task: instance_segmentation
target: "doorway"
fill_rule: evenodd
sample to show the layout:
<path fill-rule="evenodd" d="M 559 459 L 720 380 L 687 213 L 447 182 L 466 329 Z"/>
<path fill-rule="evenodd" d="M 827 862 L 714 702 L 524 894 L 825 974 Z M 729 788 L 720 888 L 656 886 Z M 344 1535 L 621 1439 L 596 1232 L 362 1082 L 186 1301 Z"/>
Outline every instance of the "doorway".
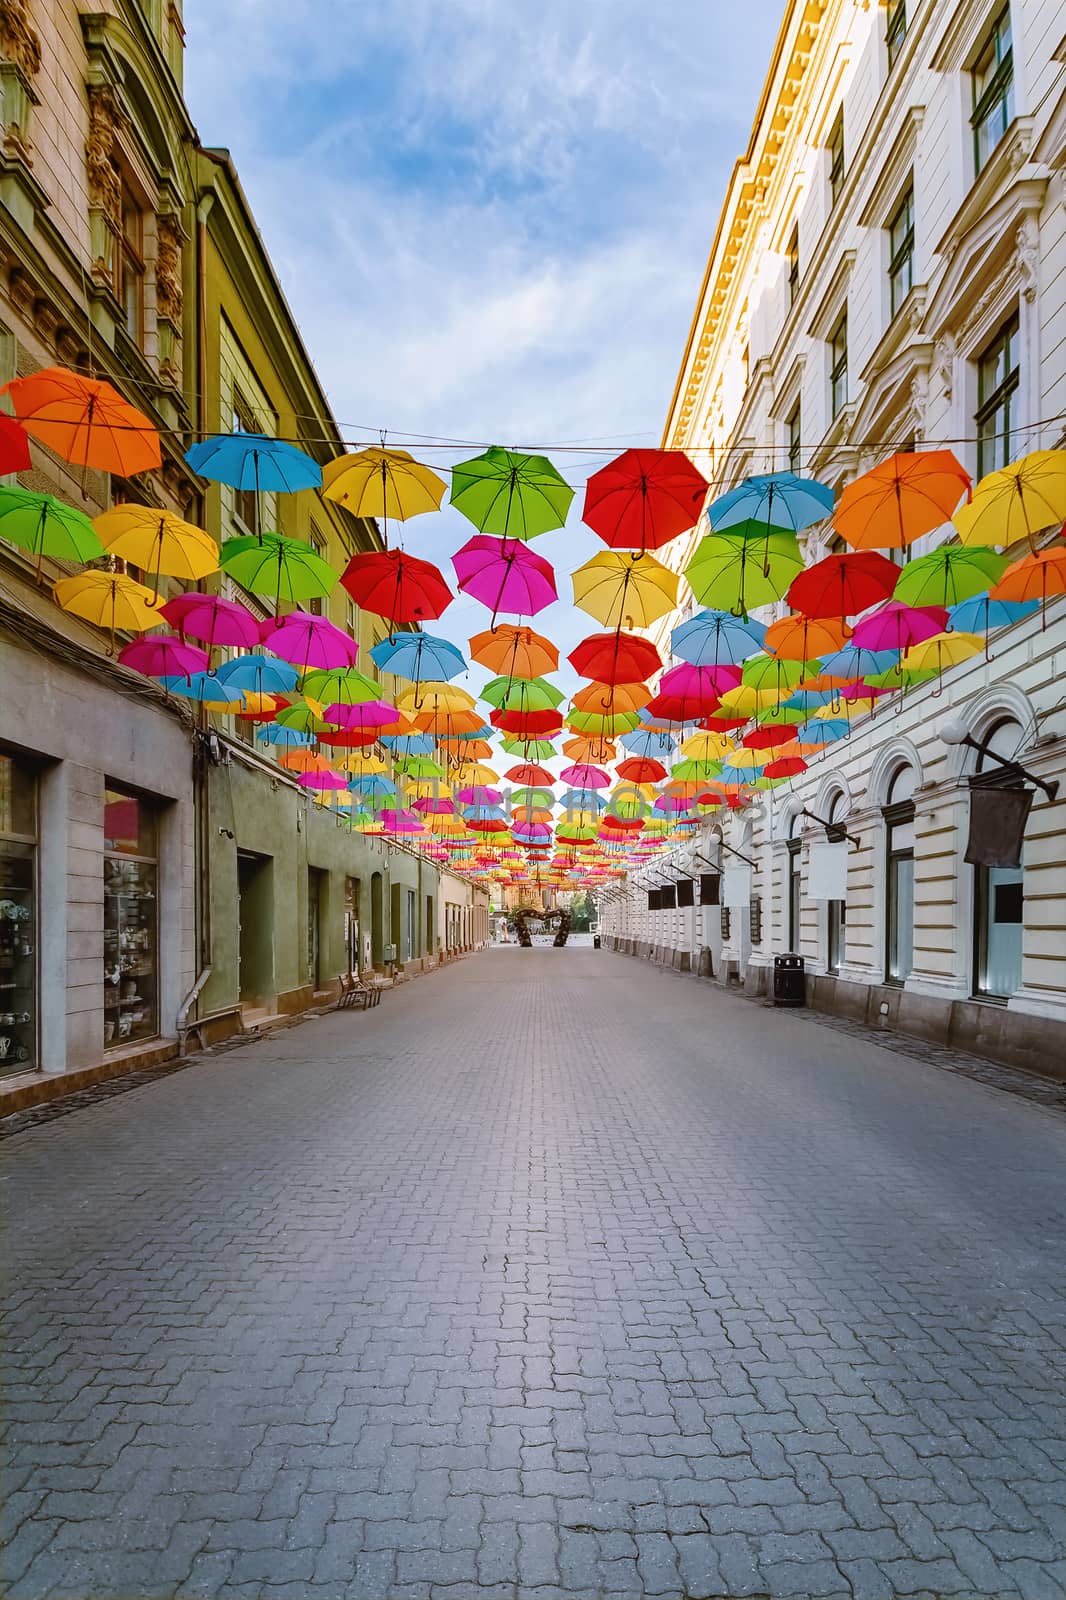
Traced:
<path fill-rule="evenodd" d="M 371 880 L 371 962 L 374 968 L 380 968 L 383 963 L 384 934 L 383 925 L 383 878 L 381 873 L 373 873 Z"/>
<path fill-rule="evenodd" d="M 247 852 L 238 852 L 238 995 L 242 1003 L 257 1004 L 273 995 L 273 966 L 272 859 Z"/>
<path fill-rule="evenodd" d="M 320 986 L 321 948 L 320 924 L 322 901 L 322 882 L 323 874 L 320 869 L 308 867 L 307 901 L 307 965 L 308 981 L 314 990 L 318 990 Z"/>
<path fill-rule="evenodd" d="M 357 974 L 361 964 L 359 915 L 359 906 L 361 885 L 359 878 L 345 877 L 345 945 L 347 956 L 348 970 L 350 974 Z"/>

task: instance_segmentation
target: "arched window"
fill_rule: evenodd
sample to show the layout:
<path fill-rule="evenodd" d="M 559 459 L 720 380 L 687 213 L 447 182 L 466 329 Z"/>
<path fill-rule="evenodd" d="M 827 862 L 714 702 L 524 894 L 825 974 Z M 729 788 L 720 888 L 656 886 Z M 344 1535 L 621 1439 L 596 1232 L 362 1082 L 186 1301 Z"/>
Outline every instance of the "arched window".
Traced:
<path fill-rule="evenodd" d="M 838 973 L 845 947 L 846 900 L 827 900 L 827 949 L 826 967 L 829 974 Z M 848 810 L 848 801 L 843 791 L 839 791 L 832 797 L 825 820 L 831 823 L 843 822 Z M 843 842 L 843 848 L 847 848 L 846 838 L 836 830 L 827 830 L 827 837 L 831 843 Z"/>
<path fill-rule="evenodd" d="M 801 827 L 802 813 L 798 812 L 791 818 L 787 843 L 788 858 L 787 885 L 788 949 L 790 953 L 798 953 L 801 934 L 801 888 L 802 884 L 801 861 Z"/>
<path fill-rule="evenodd" d="M 889 782 L 883 814 L 886 831 L 886 912 L 885 981 L 901 985 L 911 973 L 913 962 L 914 884 L 914 825 L 915 811 L 913 796 L 916 786 L 916 775 L 913 767 L 905 763 L 897 767 Z"/>
<path fill-rule="evenodd" d="M 981 996 L 1004 1001 L 1021 986 L 1024 903 L 1023 868 L 977 866 L 974 867 L 974 991 Z M 1017 756 L 1024 732 L 1015 718 L 1006 717 L 992 726 L 982 740 L 972 781 L 973 786 L 1018 786 L 1018 775 L 985 756 L 986 751 L 1008 762 Z"/>

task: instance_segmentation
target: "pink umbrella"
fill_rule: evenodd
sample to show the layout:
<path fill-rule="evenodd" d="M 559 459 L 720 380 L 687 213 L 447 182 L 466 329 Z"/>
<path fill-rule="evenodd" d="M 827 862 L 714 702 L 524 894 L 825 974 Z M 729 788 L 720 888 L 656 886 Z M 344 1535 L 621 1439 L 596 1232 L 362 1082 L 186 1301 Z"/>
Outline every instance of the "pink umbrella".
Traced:
<path fill-rule="evenodd" d="M 550 840 L 554 834 L 550 824 L 535 822 L 516 825 L 515 833 L 524 840 Z"/>
<path fill-rule="evenodd" d="M 933 637 L 946 629 L 948 616 L 947 609 L 939 607 L 914 608 L 897 601 L 888 601 L 855 625 L 850 642 L 853 646 L 871 651 L 902 650 Z"/>
<path fill-rule="evenodd" d="M 423 797 L 414 801 L 412 809 L 424 815 L 432 814 L 437 815 L 447 815 L 454 814 L 454 805 L 451 799 L 444 798 Z"/>
<path fill-rule="evenodd" d="M 664 672 L 658 683 L 658 695 L 679 696 L 685 699 L 718 699 L 723 692 L 739 685 L 742 680 L 742 670 L 740 666 L 730 664 L 698 666 L 683 662 Z"/>
<path fill-rule="evenodd" d="M 261 625 L 261 642 L 286 661 L 298 666 L 331 670 L 353 666 L 359 649 L 354 639 L 327 618 L 299 610 L 295 610 L 278 619 L 270 618 Z"/>
<path fill-rule="evenodd" d="M 477 535 L 470 540 L 452 557 L 459 588 L 490 608 L 494 619 L 499 612 L 520 616 L 532 616 L 557 599 L 554 573 L 550 564 L 518 539 L 502 539 L 487 535 Z"/>
<path fill-rule="evenodd" d="M 210 649 L 220 646 L 256 647 L 260 641 L 259 622 L 242 604 L 219 597 L 197 593 L 177 595 L 160 608 L 160 615 L 181 633 L 205 641 Z"/>
<path fill-rule="evenodd" d="M 600 767 L 586 764 L 575 764 L 564 769 L 560 775 L 560 781 L 578 789 L 609 787 L 611 783 L 611 777 Z"/>
<path fill-rule="evenodd" d="M 692 802 L 688 799 L 678 795 L 663 794 L 657 797 L 653 804 L 655 810 L 666 813 L 684 813 L 691 809 Z"/>
<path fill-rule="evenodd" d="M 377 818 L 385 833 L 394 834 L 421 834 L 425 830 L 421 819 L 414 811 L 388 809 L 377 812 Z"/>
<path fill-rule="evenodd" d="M 896 688 L 884 687 L 877 687 L 868 685 L 864 682 L 858 681 L 843 686 L 839 691 L 840 697 L 845 700 L 866 699 L 872 699 L 899 692 Z"/>
<path fill-rule="evenodd" d="M 502 793 L 498 790 L 489 787 L 473 785 L 459 790 L 457 798 L 460 803 L 478 806 L 483 805 L 499 805 L 502 801 Z"/>
<path fill-rule="evenodd" d="M 330 769 L 311 771 L 299 774 L 296 782 L 303 787 L 316 790 L 341 790 L 347 788 L 347 780 L 343 775 Z"/>
<path fill-rule="evenodd" d="M 207 670 L 210 658 L 206 652 L 178 637 L 164 634 L 149 634 L 136 639 L 124 646 L 119 653 L 118 659 L 121 664 L 149 676 L 170 677 L 186 677 Z"/>
<path fill-rule="evenodd" d="M 327 705 L 324 710 L 325 721 L 351 731 L 368 732 L 398 724 L 400 714 L 395 707 L 385 702 L 376 700 L 354 705 L 335 703 Z"/>

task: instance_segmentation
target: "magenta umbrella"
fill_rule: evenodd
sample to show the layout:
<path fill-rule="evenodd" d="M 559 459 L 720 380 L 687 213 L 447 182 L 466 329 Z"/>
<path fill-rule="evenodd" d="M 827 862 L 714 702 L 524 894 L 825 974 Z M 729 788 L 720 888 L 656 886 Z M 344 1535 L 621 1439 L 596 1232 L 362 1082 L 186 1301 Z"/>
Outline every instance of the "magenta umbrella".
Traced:
<path fill-rule="evenodd" d="M 900 602 L 890 600 L 855 625 L 849 644 L 869 651 L 902 650 L 931 638 L 945 630 L 948 617 L 947 609 L 940 607 L 914 608 Z"/>
<path fill-rule="evenodd" d="M 323 790 L 342 790 L 348 787 L 345 776 L 328 769 L 316 771 L 311 771 L 300 774 L 297 779 L 299 785 L 308 789 Z"/>
<path fill-rule="evenodd" d="M 187 677 L 207 670 L 209 663 L 208 653 L 178 637 L 165 634 L 149 634 L 136 639 L 124 646 L 119 653 L 118 659 L 121 664 L 149 676 L 170 677 Z"/>
<path fill-rule="evenodd" d="M 217 646 L 256 647 L 260 641 L 259 622 L 242 604 L 219 597 L 197 593 L 177 595 L 160 607 L 160 616 L 182 634 L 206 641 L 209 651 Z"/>
<path fill-rule="evenodd" d="M 295 610 L 278 619 L 270 618 L 261 625 L 260 641 L 283 659 L 297 666 L 329 670 L 345 668 L 354 665 L 359 649 L 354 639 L 327 618 L 299 610 Z"/>
<path fill-rule="evenodd" d="M 653 803 L 654 809 L 661 812 L 678 814 L 686 812 L 691 809 L 692 802 L 682 796 L 665 794 L 657 797 Z"/>
<path fill-rule="evenodd" d="M 872 699 L 900 692 L 898 689 L 887 687 L 872 686 L 862 682 L 852 682 L 841 687 L 839 694 L 843 700 L 866 699 Z"/>
<path fill-rule="evenodd" d="M 554 572 L 550 564 L 518 539 L 502 539 L 487 535 L 477 535 L 470 540 L 452 557 L 459 588 L 491 609 L 494 623 L 498 613 L 531 617 L 557 599 Z"/>
<path fill-rule="evenodd" d="M 389 809 L 377 812 L 377 820 L 382 825 L 384 833 L 397 834 L 421 834 L 425 830 L 421 819 L 414 811 Z"/>
<path fill-rule="evenodd" d="M 603 769 L 597 766 L 584 764 L 575 764 L 564 769 L 560 775 L 560 781 L 578 789 L 609 787 L 612 779 Z"/>
<path fill-rule="evenodd" d="M 325 721 L 350 731 L 370 731 L 398 724 L 400 714 L 397 708 L 385 702 L 376 700 L 354 705 L 331 703 L 324 708 Z"/>
<path fill-rule="evenodd" d="M 489 787 L 473 785 L 459 790 L 457 797 L 460 804 L 464 804 L 477 806 L 484 805 L 499 805 L 502 801 L 502 792 Z"/>
<path fill-rule="evenodd" d="M 441 797 L 424 797 L 414 801 L 412 809 L 424 815 L 454 815 L 454 803 L 449 799 Z"/>
<path fill-rule="evenodd" d="M 726 691 L 739 685 L 743 679 L 741 666 L 729 664 L 698 666 L 683 662 L 667 670 L 660 678 L 657 691 L 659 695 L 678 695 L 686 698 L 716 700 Z"/>

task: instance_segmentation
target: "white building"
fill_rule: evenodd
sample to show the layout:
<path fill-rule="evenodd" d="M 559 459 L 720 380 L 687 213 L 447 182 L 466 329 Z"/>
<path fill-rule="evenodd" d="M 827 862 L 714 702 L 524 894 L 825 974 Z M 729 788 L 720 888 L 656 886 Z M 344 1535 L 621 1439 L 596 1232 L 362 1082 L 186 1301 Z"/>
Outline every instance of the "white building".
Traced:
<path fill-rule="evenodd" d="M 897 449 L 949 446 L 975 477 L 1033 449 L 1066 444 L 1066 16 L 1054 0 L 792 0 L 786 12 L 748 146 L 729 185 L 663 439 L 691 453 L 719 494 L 749 474 L 793 467 L 838 488 Z M 1066 1072 L 1066 797 L 1035 791 L 1020 872 L 965 864 L 972 782 L 1002 769 L 968 744 L 947 744 L 938 730 L 950 710 L 976 742 L 1051 781 L 1066 767 L 1066 600 L 992 637 L 990 649 L 860 723 L 801 776 L 718 824 L 682 852 L 690 872 L 707 872 L 719 836 L 754 863 L 746 905 L 649 912 L 644 880 L 603 905 L 603 934 L 619 946 L 765 992 L 775 956 L 795 949 L 805 957 L 811 1003 L 1048 1071 Z M 827 834 L 807 813 L 845 824 L 851 840 L 845 901 L 811 898 L 810 852 Z M 807 537 L 809 561 L 842 546 L 825 526 Z M 706 525 L 666 553 L 672 565 L 684 567 Z M 654 634 L 665 655 L 682 612 L 666 619 Z"/>

